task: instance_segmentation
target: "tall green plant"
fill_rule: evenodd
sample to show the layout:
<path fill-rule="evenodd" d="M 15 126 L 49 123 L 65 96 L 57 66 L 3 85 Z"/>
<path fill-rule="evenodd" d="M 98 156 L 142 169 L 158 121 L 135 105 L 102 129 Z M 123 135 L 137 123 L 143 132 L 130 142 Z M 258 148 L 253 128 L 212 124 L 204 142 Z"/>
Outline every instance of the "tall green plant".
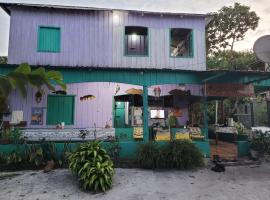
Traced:
<path fill-rule="evenodd" d="M 97 192 L 102 191 L 106 191 L 112 187 L 112 179 L 114 174 L 113 163 L 110 158 L 105 149 L 102 148 L 100 141 L 95 141 L 86 143 L 79 146 L 75 152 L 69 154 L 68 158 L 69 162 L 69 167 L 73 173 L 77 175 L 80 182 L 81 182 L 83 189 L 87 190 L 91 190 Z"/>
<path fill-rule="evenodd" d="M 159 154 L 159 149 L 158 145 L 154 142 L 150 142 L 143 144 L 138 148 L 137 155 L 137 161 L 139 165 L 143 168 L 150 169 L 156 168 L 158 158 Z"/>
<path fill-rule="evenodd" d="M 203 165 L 203 157 L 201 153 L 194 143 L 187 140 L 181 140 L 179 141 L 170 141 L 169 143 L 162 145 L 158 145 L 157 143 L 149 142 L 151 143 L 142 144 L 139 148 L 137 153 L 138 161 L 139 166 L 143 168 L 152 169 L 156 168 L 179 169 L 192 169 Z"/>
<path fill-rule="evenodd" d="M 14 70 L 6 75 L 0 75 L 0 101 L 2 104 L 6 104 L 7 99 L 13 89 L 18 89 L 20 93 L 23 97 L 26 97 L 27 91 L 26 86 L 29 84 L 38 90 L 42 92 L 43 92 L 43 88 L 41 88 L 45 85 L 49 90 L 55 91 L 55 87 L 54 87 L 53 83 L 60 86 L 63 90 L 66 90 L 66 85 L 64 84 L 62 75 L 59 71 L 51 70 L 46 72 L 44 68 L 42 67 L 32 70 L 30 66 L 26 63 L 24 63 L 20 65 Z M 7 108 L 1 108 L 0 112 L 4 112 Z"/>

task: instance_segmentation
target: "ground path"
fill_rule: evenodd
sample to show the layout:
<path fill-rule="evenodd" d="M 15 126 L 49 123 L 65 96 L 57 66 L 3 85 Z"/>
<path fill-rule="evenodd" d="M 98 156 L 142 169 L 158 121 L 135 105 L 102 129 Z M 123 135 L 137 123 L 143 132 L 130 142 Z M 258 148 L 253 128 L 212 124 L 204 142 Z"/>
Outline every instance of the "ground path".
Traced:
<path fill-rule="evenodd" d="M 258 167 L 251 166 L 231 167 L 227 167 L 225 173 L 216 173 L 206 168 L 194 172 L 190 171 L 159 171 L 132 169 L 116 169 L 116 172 L 113 189 L 103 194 L 93 194 L 84 192 L 78 189 L 77 181 L 69 171 L 65 169 L 58 170 L 45 174 L 41 171 L 32 171 L 16 172 L 15 176 L 5 173 L 0 173 L 0 200 L 50 200 L 67 199 L 82 200 L 84 199 L 113 200 L 203 200 L 263 200 L 270 199 L 270 164 L 266 163 Z"/>

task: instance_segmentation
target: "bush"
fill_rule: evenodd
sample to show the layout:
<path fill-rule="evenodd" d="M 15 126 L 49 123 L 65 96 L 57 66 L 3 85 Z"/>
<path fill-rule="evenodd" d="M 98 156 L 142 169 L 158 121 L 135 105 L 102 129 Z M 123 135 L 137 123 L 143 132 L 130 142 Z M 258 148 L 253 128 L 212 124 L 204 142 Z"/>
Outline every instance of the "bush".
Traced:
<path fill-rule="evenodd" d="M 156 143 L 152 142 L 149 142 L 141 145 L 140 146 L 137 153 L 137 159 L 139 166 L 143 168 L 150 169 L 156 168 L 157 161 L 158 159 L 159 149 Z"/>
<path fill-rule="evenodd" d="M 250 148 L 253 150 L 257 151 L 260 155 L 264 155 L 266 154 L 270 155 L 270 133 L 264 133 L 261 131 L 254 131 L 251 136 L 250 144 Z"/>
<path fill-rule="evenodd" d="M 158 146 L 157 144 L 152 142 L 144 144 L 140 146 L 137 153 L 137 157 L 138 163 L 140 167 L 149 169 L 150 168 L 154 169 L 155 168 L 181 169 L 192 169 L 203 165 L 203 157 L 198 148 L 191 141 L 185 140 L 180 141 L 172 141 L 167 144 Z"/>
<path fill-rule="evenodd" d="M 101 148 L 101 141 L 88 142 L 90 143 L 81 144 L 75 152 L 69 154 L 68 158 L 69 162 L 69 167 L 73 173 L 77 175 L 79 180 L 82 185 L 83 189 L 87 190 L 91 190 L 97 192 L 102 191 L 106 191 L 112 187 L 112 179 L 114 174 L 113 163 L 110 158 L 105 149 Z"/>

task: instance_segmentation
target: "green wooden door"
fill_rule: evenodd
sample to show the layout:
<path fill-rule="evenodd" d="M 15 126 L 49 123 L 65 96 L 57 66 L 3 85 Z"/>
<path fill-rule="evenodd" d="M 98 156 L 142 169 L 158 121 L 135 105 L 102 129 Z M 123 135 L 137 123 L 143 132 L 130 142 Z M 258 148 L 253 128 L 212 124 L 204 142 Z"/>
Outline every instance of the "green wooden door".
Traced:
<path fill-rule="evenodd" d="M 62 122 L 65 122 L 66 125 L 73 125 L 74 123 L 74 110 L 75 100 L 75 96 L 71 95 L 49 95 L 47 99 L 47 125 L 54 125 L 58 124 Z"/>
<path fill-rule="evenodd" d="M 115 105 L 115 115 L 114 124 L 115 128 L 124 128 L 125 126 L 125 103 L 123 102 L 116 102 Z"/>

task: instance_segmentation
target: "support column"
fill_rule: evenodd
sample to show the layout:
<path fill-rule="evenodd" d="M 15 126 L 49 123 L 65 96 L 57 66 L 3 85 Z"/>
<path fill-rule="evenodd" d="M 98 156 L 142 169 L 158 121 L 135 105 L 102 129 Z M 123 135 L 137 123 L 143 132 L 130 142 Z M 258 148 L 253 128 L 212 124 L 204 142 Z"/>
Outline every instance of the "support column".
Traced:
<path fill-rule="evenodd" d="M 147 86 L 143 86 L 143 140 L 144 142 L 148 142 L 149 140 L 149 135 L 148 118 L 148 88 Z"/>
<path fill-rule="evenodd" d="M 208 139 L 208 115 L 207 111 L 208 109 L 206 97 L 204 97 L 203 102 L 204 120 L 205 135 L 205 139 Z"/>

